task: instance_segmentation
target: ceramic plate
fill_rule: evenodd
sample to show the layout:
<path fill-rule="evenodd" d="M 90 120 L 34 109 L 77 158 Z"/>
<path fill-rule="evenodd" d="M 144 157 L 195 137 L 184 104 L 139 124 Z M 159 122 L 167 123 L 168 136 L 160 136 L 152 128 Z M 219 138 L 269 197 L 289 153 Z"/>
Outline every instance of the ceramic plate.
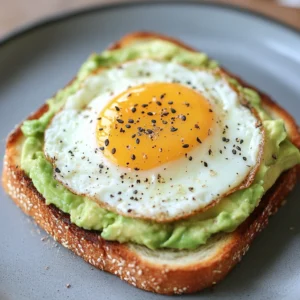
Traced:
<path fill-rule="evenodd" d="M 173 36 L 198 49 L 202 49 L 218 60 L 231 71 L 239 75 L 251 84 L 266 92 L 293 114 L 300 124 L 300 33 L 274 21 L 247 11 L 231 7 L 186 1 L 181 3 L 168 1 L 124 4 L 95 8 L 62 16 L 37 24 L 14 34 L 2 41 L 0 48 L 0 157 L 3 157 L 6 137 L 10 130 L 31 112 L 36 110 L 49 97 L 72 78 L 82 62 L 94 51 L 99 52 L 126 33 L 138 30 L 150 30 Z M 94 269 L 80 258 L 56 243 L 19 210 L 0 188 L 0 300 L 47 299 L 136 299 L 155 300 L 169 298 L 142 291 L 130 286 L 116 277 Z M 288 202 L 270 222 L 269 226 L 254 242 L 250 250 L 239 265 L 219 284 L 212 290 L 207 290 L 195 295 L 177 297 L 184 299 L 300 299 L 300 185 L 288 196 Z M 71 288 L 66 288 L 66 284 L 71 284 Z"/>

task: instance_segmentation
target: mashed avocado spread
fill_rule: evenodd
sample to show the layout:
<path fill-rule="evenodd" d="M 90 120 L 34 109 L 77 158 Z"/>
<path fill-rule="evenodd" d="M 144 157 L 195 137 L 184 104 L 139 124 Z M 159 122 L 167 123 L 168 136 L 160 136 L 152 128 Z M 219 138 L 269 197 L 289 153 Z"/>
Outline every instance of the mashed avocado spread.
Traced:
<path fill-rule="evenodd" d="M 282 120 L 273 120 L 263 109 L 260 104 L 260 97 L 255 91 L 241 87 L 234 79 L 229 80 L 243 93 L 245 97 L 258 112 L 265 128 L 265 145 L 263 159 L 254 181 L 251 186 L 243 190 L 237 191 L 221 200 L 218 204 L 204 212 L 184 220 L 175 221 L 170 223 L 159 223 L 122 216 L 102 208 L 92 200 L 81 196 L 75 195 L 54 179 L 52 166 L 46 159 L 43 152 L 44 131 L 52 117 L 64 104 L 68 96 L 76 92 L 81 82 L 96 69 L 103 67 L 110 67 L 129 60 L 140 58 L 152 58 L 176 62 L 194 67 L 217 68 L 217 63 L 211 60 L 203 53 L 196 53 L 188 51 L 169 42 L 158 40 L 150 40 L 136 43 L 120 50 L 106 51 L 101 54 L 92 56 L 84 63 L 72 84 L 59 91 L 54 98 L 48 100 L 49 110 L 41 118 L 24 122 L 22 130 L 26 138 L 22 152 L 21 166 L 32 180 L 34 185 L 46 200 L 46 204 L 53 204 L 64 212 L 70 214 L 71 222 L 85 229 L 98 230 L 104 239 L 122 242 L 132 242 L 144 245 L 152 249 L 159 248 L 193 249 L 206 242 L 215 233 L 232 231 L 248 217 L 257 205 L 264 194 L 275 182 L 282 172 L 300 163 L 300 152 L 289 140 Z"/>

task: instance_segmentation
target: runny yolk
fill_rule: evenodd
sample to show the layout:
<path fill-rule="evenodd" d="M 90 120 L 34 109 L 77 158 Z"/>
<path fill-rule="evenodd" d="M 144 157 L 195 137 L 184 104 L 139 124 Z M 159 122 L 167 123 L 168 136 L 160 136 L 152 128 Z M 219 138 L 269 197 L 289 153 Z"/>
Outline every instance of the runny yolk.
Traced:
<path fill-rule="evenodd" d="M 175 83 L 151 83 L 130 88 L 112 99 L 102 111 L 98 119 L 97 126 L 97 141 L 100 148 L 108 159 L 117 165 L 137 170 L 147 170 L 177 159 L 184 156 L 191 160 L 187 153 L 193 148 L 199 146 L 206 139 L 213 124 L 214 114 L 208 101 L 199 93 L 188 87 Z"/>

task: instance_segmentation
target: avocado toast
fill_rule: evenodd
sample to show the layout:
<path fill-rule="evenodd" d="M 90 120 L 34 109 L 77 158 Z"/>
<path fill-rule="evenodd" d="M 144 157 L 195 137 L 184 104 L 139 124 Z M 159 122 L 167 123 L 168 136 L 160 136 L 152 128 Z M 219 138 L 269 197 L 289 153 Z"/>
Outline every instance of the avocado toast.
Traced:
<path fill-rule="evenodd" d="M 122 244 L 118 243 L 112 232 L 108 233 L 103 240 L 98 231 L 85 230 L 75 225 L 74 218 L 71 223 L 69 216 L 61 211 L 70 212 L 67 207 L 58 209 L 60 203 L 55 203 L 54 199 L 46 198 L 47 206 L 40 186 L 40 194 L 37 190 L 37 184 L 27 176 L 23 169 L 26 169 L 26 160 L 22 163 L 20 158 L 29 152 L 22 150 L 25 139 L 20 127 L 8 139 L 3 180 L 5 188 L 17 204 L 28 214 L 34 217 L 37 223 L 56 239 L 95 266 L 115 274 L 132 284 L 144 289 L 166 294 L 179 293 L 191 293 L 216 283 L 237 263 L 248 248 L 250 243 L 256 234 L 266 225 L 268 217 L 271 213 L 275 212 L 286 195 L 292 188 L 296 181 L 296 167 L 284 166 L 277 172 L 281 173 L 286 168 L 291 169 L 282 174 L 270 190 L 266 193 L 256 209 L 246 219 L 239 227 L 230 233 L 224 233 L 222 229 L 216 234 L 209 233 L 195 243 L 190 237 L 183 247 L 177 239 L 169 248 L 159 246 L 165 242 L 164 238 L 157 242 L 157 236 L 153 236 L 148 243 L 141 241 L 142 234 L 134 232 L 126 241 L 122 236 L 120 242 L 136 242 L 136 243 Z M 264 110 L 275 119 L 283 119 L 291 142 L 299 148 L 299 134 L 296 124 L 290 116 L 263 94 L 259 95 Z M 132 44 L 147 43 L 153 40 L 168 41 L 178 49 L 184 48 L 191 50 L 178 42 L 158 35 L 143 33 L 137 33 L 125 37 L 111 48 L 111 51 L 125 49 Z M 37 125 L 45 124 L 53 116 L 45 114 L 50 109 L 46 104 L 30 118 L 35 120 L 44 115 L 45 123 L 33 123 L 34 126 L 27 126 L 31 123 L 24 123 L 23 132 L 27 130 L 27 138 L 31 136 L 29 131 Z M 293 153 L 292 165 L 299 164 L 299 154 L 295 147 L 290 147 Z M 97 230 L 92 224 L 81 224 L 83 228 Z M 159 232 L 163 232 L 164 225 L 155 224 Z M 205 64 L 215 64 L 208 60 L 204 60 Z M 141 235 L 139 239 L 135 240 L 136 233 Z M 242 86 L 247 85 L 236 79 Z M 182 55 L 182 59 L 186 60 L 186 56 Z M 94 222 L 99 225 L 99 219 Z M 148 247 L 135 244 L 144 244 Z M 31 177 L 36 176 L 32 172 Z M 240 224 L 232 224 L 236 227 Z M 209 224 L 208 229 L 213 228 Z M 176 252 L 173 248 L 179 248 Z M 38 178 L 42 175 L 37 173 Z M 113 55 L 108 58 L 113 59 Z"/>

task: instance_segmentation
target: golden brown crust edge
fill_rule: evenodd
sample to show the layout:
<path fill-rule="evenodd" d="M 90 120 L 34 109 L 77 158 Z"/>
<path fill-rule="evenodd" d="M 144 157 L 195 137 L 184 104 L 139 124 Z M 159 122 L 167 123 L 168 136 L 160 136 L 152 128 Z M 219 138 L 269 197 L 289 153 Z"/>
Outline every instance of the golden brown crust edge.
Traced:
<path fill-rule="evenodd" d="M 223 278 L 243 256 L 248 249 L 251 242 L 255 237 L 267 224 L 269 215 L 277 211 L 287 194 L 294 187 L 296 180 L 296 172 L 294 168 L 283 174 L 273 188 L 264 197 L 260 205 L 242 225 L 231 235 L 230 242 L 208 261 L 190 264 L 185 266 L 167 266 L 151 263 L 143 259 L 135 252 L 130 250 L 126 245 L 103 240 L 97 232 L 84 230 L 71 223 L 68 215 L 63 213 L 53 205 L 47 206 L 43 197 L 38 193 L 30 179 L 18 167 L 11 163 L 10 157 L 6 155 L 3 176 L 3 184 L 5 189 L 19 207 L 28 215 L 34 218 L 38 225 L 64 246 L 68 248 L 96 267 L 107 271 L 118 276 L 129 283 L 143 289 L 163 294 L 182 293 L 192 293 L 215 284 Z"/>
<path fill-rule="evenodd" d="M 102 269 L 118 276 L 129 283 L 142 289 L 163 294 L 184 293 L 192 293 L 217 283 L 228 273 L 247 251 L 252 240 L 267 224 L 269 215 L 277 211 L 285 197 L 294 186 L 297 178 L 295 167 L 282 175 L 275 185 L 264 197 L 260 204 L 251 215 L 234 233 L 230 234 L 230 239 L 225 248 L 223 248 L 209 260 L 197 262 L 183 266 L 170 265 L 166 266 L 152 263 L 144 259 L 126 245 L 103 240 L 96 232 L 84 230 L 71 223 L 68 216 L 52 205 L 47 206 L 43 198 L 37 191 L 31 181 L 15 163 L 13 159 L 15 155 L 15 146 L 22 134 L 19 126 L 8 138 L 3 173 L 3 185 L 5 189 L 15 202 L 27 215 L 32 216 L 39 225 L 59 242 L 96 267 Z M 296 124 L 289 114 L 269 99 L 264 103 L 273 111 L 285 120 L 293 142 L 299 147 L 299 134 Z M 36 118 L 47 110 L 46 104 L 30 118 Z M 133 38 L 141 37 L 142 33 L 125 36 L 126 43 Z M 123 39 L 118 42 L 118 47 L 124 46 Z M 147 32 L 147 38 L 156 37 Z"/>

